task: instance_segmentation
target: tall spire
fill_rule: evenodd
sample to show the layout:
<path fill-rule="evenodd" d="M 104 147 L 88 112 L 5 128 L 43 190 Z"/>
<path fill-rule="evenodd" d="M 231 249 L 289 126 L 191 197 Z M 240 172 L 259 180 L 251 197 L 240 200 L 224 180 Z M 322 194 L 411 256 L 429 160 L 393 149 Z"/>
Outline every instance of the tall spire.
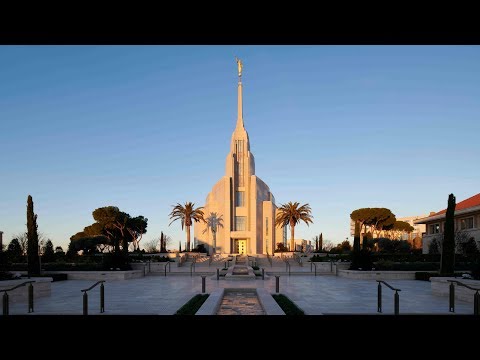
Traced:
<path fill-rule="evenodd" d="M 243 112 L 242 91 L 242 72 L 243 64 L 241 60 L 236 57 L 236 59 L 238 67 L 238 114 L 236 127 L 239 128 L 239 127 L 244 128 L 243 117 Z"/>

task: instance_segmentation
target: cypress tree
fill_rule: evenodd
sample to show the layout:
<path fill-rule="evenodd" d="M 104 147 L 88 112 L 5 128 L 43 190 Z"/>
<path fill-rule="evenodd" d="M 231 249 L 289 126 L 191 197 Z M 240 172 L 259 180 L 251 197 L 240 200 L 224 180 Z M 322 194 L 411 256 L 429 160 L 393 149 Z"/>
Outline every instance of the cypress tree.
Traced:
<path fill-rule="evenodd" d="M 360 252 L 360 229 L 359 222 L 357 221 L 355 221 L 355 227 L 354 238 L 353 251 L 356 252 Z"/>
<path fill-rule="evenodd" d="M 319 243 L 319 250 L 322 251 L 323 247 L 323 233 L 320 234 Z"/>
<path fill-rule="evenodd" d="M 456 204 L 456 200 L 454 195 L 450 193 L 448 200 L 448 205 L 446 213 L 444 234 L 442 246 L 441 260 L 440 273 L 442 275 L 454 275 L 455 238 L 454 221 L 454 216 Z"/>
<path fill-rule="evenodd" d="M 38 233 L 37 216 L 34 212 L 34 208 L 32 196 L 29 194 L 27 201 L 27 231 L 28 245 L 27 249 L 28 263 L 28 275 L 40 274 L 39 262 L 38 245 Z"/>
<path fill-rule="evenodd" d="M 43 259 L 44 262 L 51 262 L 55 261 L 55 254 L 53 244 L 51 240 L 48 240 L 44 248 Z"/>
<path fill-rule="evenodd" d="M 160 240 L 160 253 L 161 253 L 165 252 L 164 239 L 164 235 L 162 230 Z"/>

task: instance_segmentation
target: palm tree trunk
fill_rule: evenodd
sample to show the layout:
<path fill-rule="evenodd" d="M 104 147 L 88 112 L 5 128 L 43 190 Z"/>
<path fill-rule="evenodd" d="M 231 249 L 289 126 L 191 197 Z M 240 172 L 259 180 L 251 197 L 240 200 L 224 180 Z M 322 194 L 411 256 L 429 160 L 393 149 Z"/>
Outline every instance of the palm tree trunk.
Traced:
<path fill-rule="evenodd" d="M 212 255 L 216 253 L 216 232 L 217 231 L 213 232 L 213 248 Z"/>
<path fill-rule="evenodd" d="M 187 237 L 187 251 L 190 251 L 190 226 L 187 225 L 186 227 Z"/>
<path fill-rule="evenodd" d="M 291 251 L 295 251 L 294 237 L 294 233 L 295 225 L 290 225 L 291 229 L 291 236 L 290 249 Z"/>

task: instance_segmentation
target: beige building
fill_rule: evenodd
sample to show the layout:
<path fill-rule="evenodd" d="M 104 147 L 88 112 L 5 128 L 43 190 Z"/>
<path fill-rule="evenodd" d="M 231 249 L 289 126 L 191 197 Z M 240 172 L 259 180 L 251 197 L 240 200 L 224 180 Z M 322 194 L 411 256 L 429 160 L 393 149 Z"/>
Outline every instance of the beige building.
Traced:
<path fill-rule="evenodd" d="M 456 235 L 466 239 L 472 238 L 476 241 L 478 249 L 480 246 L 480 193 L 471 197 L 456 204 L 454 218 Z M 446 208 L 442 211 L 429 213 L 430 215 L 415 221 L 415 224 L 422 224 L 427 227 L 423 235 L 422 242 L 422 253 L 428 253 L 430 244 L 433 239 L 436 239 L 440 244 L 443 240 L 443 236 L 445 223 Z"/>
<path fill-rule="evenodd" d="M 250 150 L 249 136 L 244 126 L 242 95 L 242 69 L 241 62 L 237 60 L 239 64 L 238 97 L 238 113 L 236 126 L 231 138 L 230 151 L 227 156 L 225 166 L 225 174 L 213 187 L 206 199 L 204 210 L 206 224 L 196 223 L 194 229 L 194 240 L 197 245 L 204 244 L 209 253 L 248 254 L 261 254 L 272 253 L 272 248 L 276 247 L 276 242 L 284 242 L 283 232 L 282 228 L 275 228 L 274 221 L 277 209 L 274 197 L 266 183 L 261 180 L 255 173 L 255 164 L 254 157 Z"/>

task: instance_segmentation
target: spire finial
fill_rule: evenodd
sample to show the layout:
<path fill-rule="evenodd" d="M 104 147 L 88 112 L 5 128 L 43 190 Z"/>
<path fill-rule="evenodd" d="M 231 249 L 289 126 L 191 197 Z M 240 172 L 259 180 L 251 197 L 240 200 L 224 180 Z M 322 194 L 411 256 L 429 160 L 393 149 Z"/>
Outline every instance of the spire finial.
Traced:
<path fill-rule="evenodd" d="M 237 127 L 244 127 L 243 120 L 243 112 L 242 91 L 242 83 L 241 79 L 242 73 L 243 64 L 241 60 L 235 56 L 236 61 L 238 66 L 238 74 L 239 78 L 238 85 L 238 112 L 237 123 Z"/>
<path fill-rule="evenodd" d="M 242 59 L 240 59 L 235 56 L 236 61 L 238 66 L 238 72 L 239 80 L 241 83 L 241 80 L 243 64 L 241 60 Z"/>

